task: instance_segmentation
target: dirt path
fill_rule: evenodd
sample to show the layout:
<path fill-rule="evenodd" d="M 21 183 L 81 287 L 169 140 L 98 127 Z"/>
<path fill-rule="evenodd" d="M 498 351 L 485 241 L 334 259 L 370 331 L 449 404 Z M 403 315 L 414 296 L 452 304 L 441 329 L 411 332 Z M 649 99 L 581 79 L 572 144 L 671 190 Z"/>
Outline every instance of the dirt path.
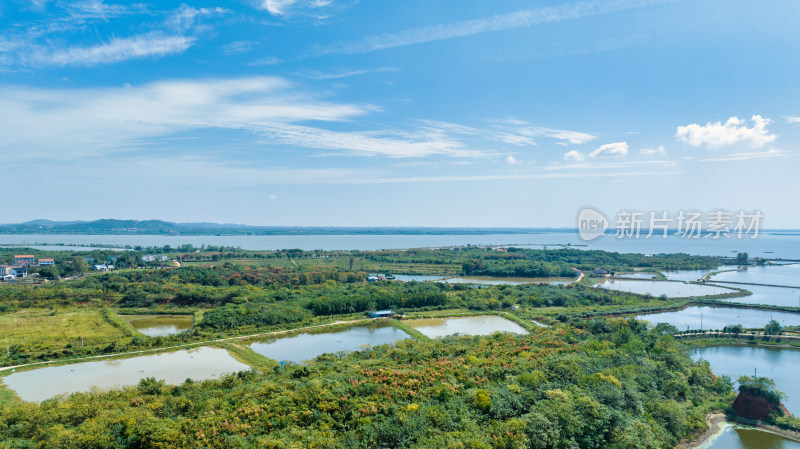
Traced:
<path fill-rule="evenodd" d="M 704 445 L 709 441 L 722 433 L 726 427 L 731 425 L 727 420 L 724 414 L 720 413 L 714 413 L 706 415 L 707 430 L 691 441 L 679 444 L 675 449 L 693 449 L 698 448 Z"/>

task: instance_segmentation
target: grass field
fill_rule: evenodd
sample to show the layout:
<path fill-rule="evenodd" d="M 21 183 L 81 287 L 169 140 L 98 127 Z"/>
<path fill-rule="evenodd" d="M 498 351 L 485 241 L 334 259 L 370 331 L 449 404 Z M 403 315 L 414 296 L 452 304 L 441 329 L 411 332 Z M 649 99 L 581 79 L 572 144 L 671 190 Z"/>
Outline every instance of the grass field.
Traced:
<path fill-rule="evenodd" d="M 87 345 L 102 340 L 106 340 L 123 336 L 123 332 L 117 327 L 113 325 L 102 317 L 101 309 L 91 309 L 87 307 L 69 307 L 71 308 L 44 309 L 40 308 L 26 309 L 0 315 L 0 342 L 5 350 L 6 346 L 21 345 L 30 350 L 56 348 L 62 348 L 69 344 L 80 346 L 82 336 Z"/>
<path fill-rule="evenodd" d="M 350 257 L 333 256 L 324 258 L 286 258 L 288 257 L 267 259 L 253 258 L 229 259 L 213 262 L 199 261 L 201 262 L 188 261 L 183 264 L 187 266 L 197 266 L 220 265 L 226 262 L 236 263 L 256 267 L 280 267 L 293 270 L 302 269 L 310 270 L 328 268 L 336 268 L 346 270 L 350 270 Z M 354 256 L 352 269 L 356 271 L 377 272 L 389 274 L 451 275 L 460 274 L 462 268 L 460 264 L 433 264 L 414 262 L 405 263 L 381 262 Z"/>

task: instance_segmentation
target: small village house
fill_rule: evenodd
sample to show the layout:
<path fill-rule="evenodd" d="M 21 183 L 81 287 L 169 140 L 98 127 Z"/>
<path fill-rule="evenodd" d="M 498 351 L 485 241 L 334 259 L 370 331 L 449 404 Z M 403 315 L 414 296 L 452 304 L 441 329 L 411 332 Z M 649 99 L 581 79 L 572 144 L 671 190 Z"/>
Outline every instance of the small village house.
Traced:
<path fill-rule="evenodd" d="M 34 256 L 32 255 L 15 255 L 14 258 L 14 265 L 23 265 L 34 264 L 35 260 Z"/>

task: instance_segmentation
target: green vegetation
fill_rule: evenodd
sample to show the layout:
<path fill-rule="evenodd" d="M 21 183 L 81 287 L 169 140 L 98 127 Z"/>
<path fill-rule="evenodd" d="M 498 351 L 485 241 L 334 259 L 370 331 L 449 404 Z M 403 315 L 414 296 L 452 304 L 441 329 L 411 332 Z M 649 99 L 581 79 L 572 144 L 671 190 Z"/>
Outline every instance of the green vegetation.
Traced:
<path fill-rule="evenodd" d="M 714 299 L 672 300 L 590 287 L 588 281 L 561 286 L 542 284 L 482 286 L 428 282 L 367 282 L 368 273 L 406 273 L 543 277 L 574 277 L 600 267 L 612 271 L 716 268 L 717 259 L 678 254 L 649 256 L 570 249 L 547 250 L 470 248 L 397 251 L 246 251 L 230 248 L 195 248 L 188 245 L 181 248 L 143 248 L 126 252 L 30 252 L 55 259 L 57 272 L 35 272 L 33 279 L 81 274 L 87 257 L 96 262 L 112 262 L 125 269 L 36 284 L 0 284 L 0 366 L 52 360 L 63 362 L 88 356 L 211 344 L 227 349 L 236 359 L 254 368 L 222 379 L 169 386 L 153 378 L 118 391 L 82 393 L 37 404 L 23 403 L 0 388 L 0 447 L 283 447 L 667 448 L 703 429 L 707 411 L 724 409 L 733 399 L 730 379 L 713 377 L 707 365 L 692 362 L 671 325 L 653 327 L 620 315 L 681 308 L 693 304 L 722 304 Z M 430 339 L 396 319 L 390 322 L 417 339 L 342 356 L 324 354 L 309 366 L 281 365 L 250 350 L 238 337 L 362 319 L 366 311 L 388 308 L 409 317 L 452 316 L 499 313 L 528 329 L 532 334 Z M 148 338 L 133 329 L 120 315 L 175 314 L 194 314 L 195 328 L 173 336 Z M 144 254 L 166 254 L 181 261 L 181 268 L 168 261 L 143 261 Z M 0 261 L 13 253 L 0 249 Z M 743 330 L 727 329 L 732 337 Z M 552 327 L 535 327 L 533 320 Z"/>
<path fill-rule="evenodd" d="M 237 373 L 217 381 L 189 382 L 171 387 L 153 379 L 142 380 L 139 385 L 108 393 L 74 394 L 68 398 L 35 404 L 5 404 L 0 411 L 0 436 L 7 447 L 199 447 L 477 447 L 496 448 L 557 447 L 668 448 L 703 427 L 706 410 L 730 400 L 730 380 L 714 378 L 706 365 L 693 363 L 679 348 L 671 336 L 646 329 L 641 322 L 613 319 L 604 333 L 592 334 L 580 329 L 547 330 L 527 336 L 457 337 L 434 342 L 402 341 L 394 347 L 381 347 L 343 357 L 323 356 L 315 364 Z"/>

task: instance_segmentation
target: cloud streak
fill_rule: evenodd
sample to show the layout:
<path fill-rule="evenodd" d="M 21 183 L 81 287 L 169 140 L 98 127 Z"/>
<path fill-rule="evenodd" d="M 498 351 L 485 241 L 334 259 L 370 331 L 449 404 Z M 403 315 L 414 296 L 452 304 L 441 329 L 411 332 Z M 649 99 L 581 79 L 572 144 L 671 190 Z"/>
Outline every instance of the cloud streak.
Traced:
<path fill-rule="evenodd" d="M 159 33 L 114 39 L 107 43 L 88 47 L 70 47 L 52 50 L 44 47 L 38 47 L 23 59 L 30 65 L 37 66 L 47 65 L 64 66 L 78 65 L 85 66 L 113 63 L 133 59 L 162 56 L 184 52 L 196 41 L 194 37 L 175 35 L 166 35 Z"/>
<path fill-rule="evenodd" d="M 669 0 L 609 0 L 603 1 L 595 0 L 535 9 L 529 9 L 478 19 L 405 30 L 400 32 L 369 36 L 357 41 L 346 42 L 320 49 L 319 54 L 355 54 L 438 41 L 518 28 L 526 28 L 544 24 L 584 18 L 663 3 Z"/>

